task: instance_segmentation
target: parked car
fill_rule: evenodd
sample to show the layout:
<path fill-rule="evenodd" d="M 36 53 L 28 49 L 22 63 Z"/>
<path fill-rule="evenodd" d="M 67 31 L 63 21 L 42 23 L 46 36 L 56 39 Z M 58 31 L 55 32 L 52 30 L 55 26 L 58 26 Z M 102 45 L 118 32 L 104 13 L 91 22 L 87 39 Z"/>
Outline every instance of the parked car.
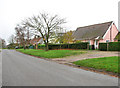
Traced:
<path fill-rule="evenodd" d="M 15 49 L 18 49 L 20 47 L 16 46 Z"/>

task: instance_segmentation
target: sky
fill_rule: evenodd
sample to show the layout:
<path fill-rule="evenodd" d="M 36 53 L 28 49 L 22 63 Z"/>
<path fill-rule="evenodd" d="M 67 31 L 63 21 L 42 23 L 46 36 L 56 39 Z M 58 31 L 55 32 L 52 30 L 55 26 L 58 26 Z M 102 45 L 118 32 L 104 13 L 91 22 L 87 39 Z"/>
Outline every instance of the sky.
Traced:
<path fill-rule="evenodd" d="M 114 21 L 117 27 L 118 27 L 118 1 L 120 0 L 0 0 L 0 38 L 5 39 L 5 40 L 8 44 L 8 41 L 9 37 L 13 34 L 15 34 L 15 26 L 20 23 L 20 22 L 26 18 L 39 14 L 41 12 L 47 12 L 47 13 L 55 15 L 56 14 L 60 16 L 62 18 L 66 18 L 67 23 L 65 25 L 68 31 L 69 30 L 76 30 L 77 27 L 87 26 L 89 25 L 101 23 L 112 21 Z"/>

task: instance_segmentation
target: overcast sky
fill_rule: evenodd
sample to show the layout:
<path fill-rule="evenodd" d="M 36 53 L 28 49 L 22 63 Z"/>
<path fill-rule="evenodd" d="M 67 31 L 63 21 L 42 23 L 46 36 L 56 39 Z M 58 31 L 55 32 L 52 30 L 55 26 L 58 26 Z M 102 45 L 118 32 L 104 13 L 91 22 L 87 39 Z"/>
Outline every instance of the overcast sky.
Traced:
<path fill-rule="evenodd" d="M 34 14 L 39 14 L 39 12 L 44 12 L 42 11 L 52 14 L 56 14 L 60 16 L 62 18 L 66 18 L 67 23 L 66 26 L 68 30 L 74 30 L 78 27 L 80 27 L 94 24 L 106 22 L 110 21 L 114 21 L 117 27 L 118 27 L 118 1 L 120 0 L 0 0 L 0 37 L 6 40 L 7 41 L 10 35 L 14 34 L 15 33 L 14 29 L 16 25 L 17 24 L 21 22 L 22 19 L 23 21 L 26 17 L 30 17 Z"/>

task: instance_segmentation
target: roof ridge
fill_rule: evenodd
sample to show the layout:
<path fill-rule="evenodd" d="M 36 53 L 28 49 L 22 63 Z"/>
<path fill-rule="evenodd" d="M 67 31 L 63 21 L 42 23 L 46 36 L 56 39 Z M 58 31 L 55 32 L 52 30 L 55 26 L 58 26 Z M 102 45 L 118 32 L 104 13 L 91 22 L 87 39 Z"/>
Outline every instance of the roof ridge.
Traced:
<path fill-rule="evenodd" d="M 111 22 L 112 23 L 114 21 L 111 21 L 107 22 L 101 23 L 89 25 L 88 26 L 78 27 L 77 29 L 81 28 L 86 27 L 97 25 L 106 24 Z"/>
<path fill-rule="evenodd" d="M 105 33 L 111 25 L 111 24 L 115 22 L 112 21 L 108 21 L 110 22 L 106 22 L 92 25 L 81 27 L 77 28 L 75 32 L 73 34 L 76 38 L 77 39 L 83 38 L 81 39 L 86 38 L 92 38 L 100 36 L 100 37 L 104 36 L 102 35 L 105 34 Z"/>

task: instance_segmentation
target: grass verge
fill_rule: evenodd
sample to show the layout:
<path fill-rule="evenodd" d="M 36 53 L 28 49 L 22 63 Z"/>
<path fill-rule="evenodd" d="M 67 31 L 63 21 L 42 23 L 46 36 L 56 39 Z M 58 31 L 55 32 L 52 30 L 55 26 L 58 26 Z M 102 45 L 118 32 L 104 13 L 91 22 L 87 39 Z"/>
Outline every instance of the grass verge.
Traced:
<path fill-rule="evenodd" d="M 118 69 L 118 57 L 116 56 L 112 56 L 114 57 L 107 57 L 97 58 L 89 59 L 81 60 L 73 62 L 73 64 L 85 67 L 93 68 L 98 70 L 102 70 L 115 73 L 120 73 Z"/>
<path fill-rule="evenodd" d="M 25 49 L 18 49 L 16 50 L 26 54 L 37 56 L 47 58 L 60 58 L 72 55 L 76 55 L 86 53 L 86 51 L 76 50 L 51 50 L 47 51 L 41 50 L 29 49 L 23 50 Z"/>

